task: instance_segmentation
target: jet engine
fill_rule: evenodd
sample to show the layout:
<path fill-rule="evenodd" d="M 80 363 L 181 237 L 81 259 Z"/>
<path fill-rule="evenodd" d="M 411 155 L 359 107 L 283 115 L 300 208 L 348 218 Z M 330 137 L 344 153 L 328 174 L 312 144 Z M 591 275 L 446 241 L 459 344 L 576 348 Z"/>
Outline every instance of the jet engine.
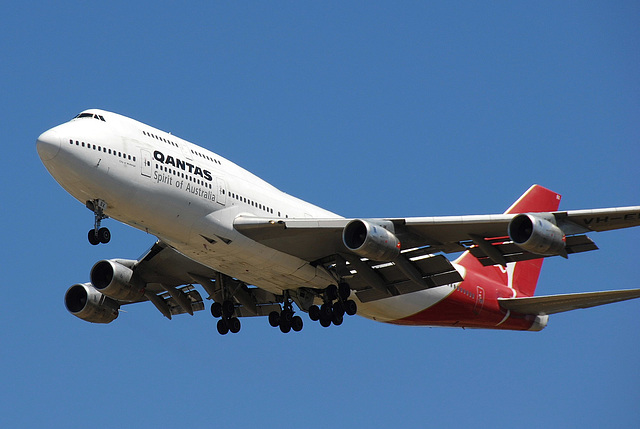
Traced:
<path fill-rule="evenodd" d="M 567 253 L 565 247 L 565 236 L 562 230 L 552 222 L 553 218 L 548 219 L 537 214 L 519 214 L 511 220 L 508 228 L 510 239 L 522 249 L 535 254 L 547 256 L 560 255 L 566 257 Z"/>
<path fill-rule="evenodd" d="M 390 221 L 386 227 L 379 224 L 374 224 L 368 221 L 356 219 L 350 222 L 346 225 L 343 231 L 343 242 L 348 249 L 359 256 L 376 261 L 387 262 L 395 260 L 399 256 L 401 245 L 399 239 L 390 231 L 386 228 L 392 228 L 393 224 Z"/>
<path fill-rule="evenodd" d="M 103 260 L 98 262 L 93 266 L 90 276 L 92 285 L 101 293 L 111 298 L 121 301 L 135 301 L 144 297 L 144 284 L 140 284 L 135 281 L 132 269 L 124 264 L 132 266 L 135 261 L 117 260 Z"/>
<path fill-rule="evenodd" d="M 67 291 L 64 299 L 65 305 L 68 311 L 75 316 L 86 321 L 94 323 L 110 323 L 118 317 L 120 304 L 114 300 L 104 295 L 98 291 L 88 283 L 83 284 L 76 284 L 70 287 Z"/>

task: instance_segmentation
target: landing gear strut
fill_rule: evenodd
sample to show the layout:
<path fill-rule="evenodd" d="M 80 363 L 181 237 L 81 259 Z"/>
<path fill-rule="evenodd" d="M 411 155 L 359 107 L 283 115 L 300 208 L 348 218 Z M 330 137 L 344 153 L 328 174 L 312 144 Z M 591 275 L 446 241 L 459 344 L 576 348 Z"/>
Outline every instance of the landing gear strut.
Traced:
<path fill-rule="evenodd" d="M 87 201 L 86 206 L 89 210 L 93 211 L 95 217 L 94 228 L 88 231 L 88 240 L 93 245 L 97 245 L 101 243 L 105 244 L 109 242 L 111 238 L 111 234 L 108 228 L 102 227 L 101 229 L 101 221 L 109 217 L 103 213 L 107 206 L 107 202 L 99 199 L 91 201 Z"/>

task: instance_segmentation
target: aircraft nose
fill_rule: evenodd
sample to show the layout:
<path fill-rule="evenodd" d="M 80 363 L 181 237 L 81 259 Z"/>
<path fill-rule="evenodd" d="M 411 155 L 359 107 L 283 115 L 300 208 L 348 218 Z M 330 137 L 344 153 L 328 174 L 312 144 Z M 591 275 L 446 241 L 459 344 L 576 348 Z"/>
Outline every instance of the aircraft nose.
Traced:
<path fill-rule="evenodd" d="M 59 151 L 61 146 L 61 142 L 59 134 L 55 130 L 51 129 L 46 131 L 39 136 L 36 144 L 38 153 L 42 161 L 48 161 L 53 159 L 57 155 Z"/>

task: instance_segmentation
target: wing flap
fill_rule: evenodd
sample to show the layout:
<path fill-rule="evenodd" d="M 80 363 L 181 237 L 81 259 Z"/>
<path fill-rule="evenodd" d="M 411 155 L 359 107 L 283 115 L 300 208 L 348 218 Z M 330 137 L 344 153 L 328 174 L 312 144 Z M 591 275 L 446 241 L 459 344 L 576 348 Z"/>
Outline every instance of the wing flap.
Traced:
<path fill-rule="evenodd" d="M 460 274 L 443 254 L 417 258 L 409 262 L 416 271 L 419 278 L 415 279 L 410 278 L 395 263 L 388 263 L 376 265 L 370 261 L 365 260 L 356 268 L 356 272 L 348 283 L 355 290 L 359 300 L 363 302 L 369 302 L 393 296 L 401 295 L 439 286 L 456 283 L 463 280 Z M 370 281 L 372 275 L 379 279 L 384 285 L 383 289 Z M 357 271 L 362 270 L 371 270 L 368 274 Z"/>
<path fill-rule="evenodd" d="M 546 256 L 534 254 L 524 250 L 511 241 L 503 241 L 507 238 L 493 239 L 485 240 L 486 243 L 492 246 L 503 258 L 505 263 L 516 262 L 547 257 Z M 567 254 L 579 253 L 598 249 L 597 245 L 586 235 L 578 235 L 566 237 L 566 248 Z M 469 252 L 481 262 L 483 266 L 489 266 L 498 264 L 495 258 L 487 254 L 482 247 L 475 245 L 470 247 Z"/>
<path fill-rule="evenodd" d="M 569 311 L 577 309 L 586 308 L 639 298 L 640 296 L 640 289 L 633 289 L 629 290 L 621 290 L 598 292 L 593 292 L 533 297 L 511 298 L 498 298 L 499 303 L 502 308 L 522 314 L 529 314 L 546 315 Z"/>

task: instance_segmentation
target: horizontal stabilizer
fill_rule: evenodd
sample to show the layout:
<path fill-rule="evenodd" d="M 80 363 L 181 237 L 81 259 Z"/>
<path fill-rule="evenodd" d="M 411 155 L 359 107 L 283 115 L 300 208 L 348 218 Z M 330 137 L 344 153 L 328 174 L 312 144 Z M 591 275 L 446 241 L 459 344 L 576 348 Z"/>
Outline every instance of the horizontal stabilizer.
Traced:
<path fill-rule="evenodd" d="M 599 292 L 593 292 L 533 297 L 511 298 L 498 298 L 501 308 L 523 314 L 527 314 L 548 315 L 583 308 L 588 308 L 601 305 L 633 299 L 640 297 L 640 289 L 633 289 L 629 290 L 619 290 Z"/>

